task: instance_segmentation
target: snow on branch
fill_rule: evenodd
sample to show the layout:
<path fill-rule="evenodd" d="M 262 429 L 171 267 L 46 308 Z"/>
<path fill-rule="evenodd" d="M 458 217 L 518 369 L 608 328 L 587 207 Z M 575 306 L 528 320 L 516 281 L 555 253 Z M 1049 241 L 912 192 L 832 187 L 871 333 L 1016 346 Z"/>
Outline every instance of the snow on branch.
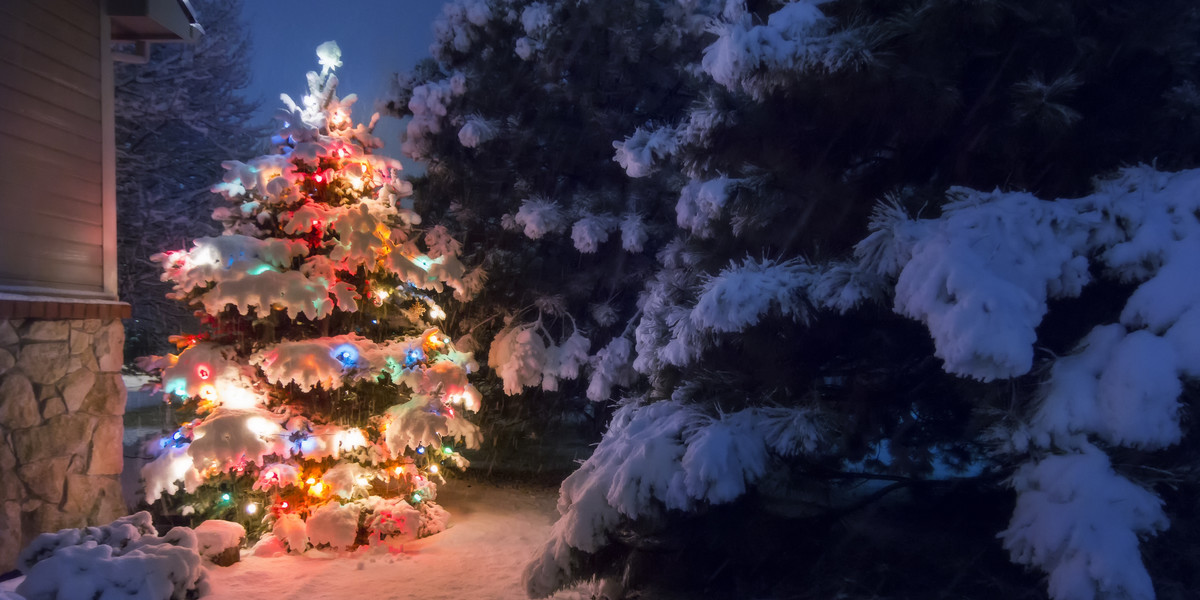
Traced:
<path fill-rule="evenodd" d="M 571 235 L 576 249 L 585 254 L 597 252 L 601 244 L 606 242 L 611 232 L 619 226 L 618 220 L 614 217 L 606 215 L 598 215 L 586 214 L 573 225 Z"/>
<path fill-rule="evenodd" d="M 941 217 L 916 224 L 894 218 L 873 220 L 873 227 L 892 226 L 888 241 L 874 233 L 859 246 L 859 255 L 871 261 L 866 266 L 885 273 L 899 267 L 895 291 L 895 311 L 926 323 L 935 342 L 935 354 L 945 362 L 945 371 L 986 381 L 1023 375 L 1032 367 L 1036 329 L 1047 310 L 1047 297 L 1076 296 L 1089 280 L 1087 254 L 1089 216 L 1080 214 L 1070 203 L 1043 201 L 1024 193 L 981 192 L 955 187 Z"/>
<path fill-rule="evenodd" d="M 633 134 L 622 141 L 614 141 L 612 145 L 616 151 L 613 160 L 619 163 L 629 176 L 634 178 L 645 177 L 653 173 L 660 162 L 674 155 L 678 149 L 678 133 L 675 128 L 665 127 L 650 129 L 638 127 Z"/>
<path fill-rule="evenodd" d="M 679 199 L 676 205 L 677 223 L 680 227 L 687 230 L 700 237 L 708 237 L 712 235 L 712 222 L 719 217 L 724 206 L 728 203 L 730 195 L 735 189 L 740 180 L 723 177 L 707 180 L 692 180 L 681 189 Z"/>
<path fill-rule="evenodd" d="M 466 121 L 459 131 L 458 136 L 459 141 L 464 147 L 473 148 L 477 148 L 482 144 L 495 138 L 500 133 L 500 125 L 493 121 L 485 119 L 478 115 L 471 115 Z"/>
<path fill-rule="evenodd" d="M 414 87 L 407 106 L 413 115 L 406 128 L 406 134 L 400 150 L 407 156 L 415 160 L 422 160 L 428 157 L 431 141 L 430 136 L 441 131 L 443 118 L 447 116 L 449 106 L 455 97 L 462 96 L 466 91 L 466 77 L 460 73 L 455 73 L 448 78 Z"/>
<path fill-rule="evenodd" d="M 561 517 L 552 528 L 551 537 L 524 571 L 523 580 L 530 597 L 546 597 L 586 575 L 575 571 L 581 554 L 594 554 L 604 549 L 622 523 L 659 514 L 665 510 L 690 510 L 701 504 L 723 504 L 735 500 L 767 472 L 772 455 L 815 451 L 820 434 L 811 410 L 786 408 L 750 409 L 712 417 L 696 406 L 672 400 L 646 404 L 628 403 L 617 410 L 608 431 L 590 458 L 562 484 L 558 506 Z"/>
<path fill-rule="evenodd" d="M 1153 598 L 1153 590 L 1138 552 L 1138 538 L 1166 528 L 1166 520 L 1153 493 L 1116 474 L 1095 442 L 1153 451 L 1180 442 L 1182 378 L 1200 376 L 1200 288 L 1195 276 L 1200 262 L 1200 169 L 1168 174 L 1143 166 L 1121 170 L 1115 177 L 1097 182 L 1095 193 L 1075 200 L 1041 201 L 1027 194 L 954 190 L 956 197 L 937 219 L 910 220 L 894 207 L 880 209 L 872 222 L 873 233 L 857 249 L 862 269 L 897 278 L 895 310 L 925 322 L 948 372 L 986 380 L 1019 376 L 1030 371 L 1037 328 L 1046 312 L 1047 298 L 1078 295 L 1089 279 L 1089 267 L 1107 277 L 1136 284 L 1116 322 L 1096 325 L 1069 355 L 1054 359 L 1041 393 L 1026 421 L 1008 431 L 1004 449 L 1030 456 L 1013 479 L 1019 502 L 1009 529 L 1001 535 L 1015 560 L 1047 571 L 1051 596 L 1057 600 L 1093 598 L 1102 593 L 1131 598 Z"/>
<path fill-rule="evenodd" d="M 465 53 L 470 51 L 472 45 L 479 37 L 478 29 L 485 27 L 494 17 L 488 2 L 484 0 L 454 0 L 443 5 L 442 13 L 433 23 L 434 42 L 430 46 L 431 56 L 440 61 L 448 60 L 452 52 Z"/>
<path fill-rule="evenodd" d="M 1018 493 L 1017 505 L 1008 528 L 999 535 L 1014 562 L 1038 567 L 1049 573 L 1048 592 L 1056 600 L 1088 600 L 1102 598 L 1155 599 L 1154 587 L 1141 559 L 1138 538 L 1167 529 L 1167 519 L 1161 508 L 1162 501 L 1151 492 L 1114 472 L 1105 453 L 1092 445 L 1085 445 L 1078 452 L 1051 456 L 1022 466 L 1013 477 L 1013 486 Z"/>
<path fill-rule="evenodd" d="M 733 332 L 742 331 L 755 324 L 772 309 L 797 321 L 805 321 L 808 316 L 806 293 L 812 278 L 812 267 L 805 262 L 797 259 L 779 262 L 769 259 L 744 258 L 740 265 L 735 263 L 723 269 L 718 275 L 705 279 L 698 300 L 690 315 L 691 320 L 699 329 L 720 332 Z"/>
<path fill-rule="evenodd" d="M 856 30 L 835 31 L 833 20 L 825 16 L 817 6 L 818 0 L 801 0 L 787 3 L 769 16 L 766 25 L 754 25 L 751 15 L 742 9 L 727 22 L 715 25 L 717 40 L 705 49 L 701 67 L 718 83 L 731 90 L 744 92 L 755 98 L 761 98 L 773 90 L 787 83 L 787 79 L 808 72 L 835 72 L 859 67 L 870 60 L 870 54 L 862 35 Z"/>
<path fill-rule="evenodd" d="M 538 239 L 549 233 L 556 233 L 564 230 L 567 224 L 567 217 L 560 205 L 552 200 L 538 197 L 523 200 L 513 220 L 516 225 L 522 227 L 525 235 L 531 239 Z"/>

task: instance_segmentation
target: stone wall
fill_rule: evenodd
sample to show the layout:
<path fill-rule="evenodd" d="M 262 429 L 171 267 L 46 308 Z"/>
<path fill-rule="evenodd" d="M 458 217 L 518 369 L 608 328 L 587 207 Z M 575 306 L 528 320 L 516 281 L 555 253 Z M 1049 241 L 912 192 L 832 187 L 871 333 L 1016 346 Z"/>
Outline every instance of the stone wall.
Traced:
<path fill-rule="evenodd" d="M 0 319 L 0 548 L 0 573 L 12 569 L 19 550 L 40 532 L 109 522 L 125 513 L 119 481 L 122 464 L 123 415 L 127 393 L 120 375 L 123 357 L 124 330 L 120 320 L 80 319 L 60 320 Z"/>

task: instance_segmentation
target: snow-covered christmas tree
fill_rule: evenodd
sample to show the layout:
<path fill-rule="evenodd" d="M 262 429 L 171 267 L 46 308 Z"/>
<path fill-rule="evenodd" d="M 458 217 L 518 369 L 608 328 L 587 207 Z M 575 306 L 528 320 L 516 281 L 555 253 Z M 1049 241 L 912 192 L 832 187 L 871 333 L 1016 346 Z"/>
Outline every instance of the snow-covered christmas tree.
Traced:
<path fill-rule="evenodd" d="M 459 449 L 478 445 L 479 431 L 463 415 L 478 409 L 481 397 L 466 377 L 476 366 L 471 354 L 460 352 L 436 324 L 447 316 L 434 297 L 449 287 L 460 301 L 470 298 L 483 279 L 479 270 L 468 275 L 457 257 L 459 243 L 448 236 L 419 230 L 420 218 L 412 209 L 410 184 L 398 178 L 399 162 L 371 152 L 383 145 L 368 126 L 350 120 L 355 95 L 339 98 L 334 70 L 342 64 L 337 43 L 327 42 L 317 49 L 322 71 L 308 73 L 308 93 L 299 104 L 284 94 L 275 152 L 243 162 L 225 161 L 225 180 L 212 188 L 229 202 L 212 215 L 223 225 L 223 235 L 197 239 L 190 250 L 157 254 L 175 298 L 198 308 L 208 332 L 178 340 L 179 354 L 146 359 L 143 366 L 160 373 L 163 396 L 186 417 L 179 429 L 156 444 L 156 458 L 141 470 L 148 503 L 184 491 L 180 511 L 199 517 L 237 519 L 255 528 L 264 522 L 292 552 L 311 547 L 347 548 L 434 533 L 444 527 L 448 514 L 433 502 L 444 469 L 468 466 Z"/>

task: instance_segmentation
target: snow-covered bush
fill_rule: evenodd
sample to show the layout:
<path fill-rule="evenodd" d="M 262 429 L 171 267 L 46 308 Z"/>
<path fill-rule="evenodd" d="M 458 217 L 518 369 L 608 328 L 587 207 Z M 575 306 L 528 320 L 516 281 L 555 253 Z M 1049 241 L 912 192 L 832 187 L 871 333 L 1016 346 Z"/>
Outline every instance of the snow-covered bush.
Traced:
<path fill-rule="evenodd" d="M 19 554 L 18 563 L 26 578 L 17 586 L 17 593 L 27 600 L 54 600 L 66 598 L 134 598 L 144 600 L 185 600 L 202 596 L 207 590 L 196 534 L 190 528 L 176 527 L 160 537 L 151 522 L 151 515 L 143 511 L 117 520 L 108 525 L 64 530 L 39 535 Z"/>

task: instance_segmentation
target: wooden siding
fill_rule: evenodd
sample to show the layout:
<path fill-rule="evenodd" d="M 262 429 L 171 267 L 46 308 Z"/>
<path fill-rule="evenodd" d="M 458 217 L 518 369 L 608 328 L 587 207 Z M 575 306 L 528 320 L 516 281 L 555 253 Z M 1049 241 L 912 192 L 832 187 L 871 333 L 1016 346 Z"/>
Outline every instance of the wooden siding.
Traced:
<path fill-rule="evenodd" d="M 99 0 L 0 0 L 0 287 L 9 289 L 34 288 L 113 295 L 108 243 L 106 193 L 112 175 L 107 166 L 113 150 L 106 148 L 105 91 L 107 50 Z"/>

